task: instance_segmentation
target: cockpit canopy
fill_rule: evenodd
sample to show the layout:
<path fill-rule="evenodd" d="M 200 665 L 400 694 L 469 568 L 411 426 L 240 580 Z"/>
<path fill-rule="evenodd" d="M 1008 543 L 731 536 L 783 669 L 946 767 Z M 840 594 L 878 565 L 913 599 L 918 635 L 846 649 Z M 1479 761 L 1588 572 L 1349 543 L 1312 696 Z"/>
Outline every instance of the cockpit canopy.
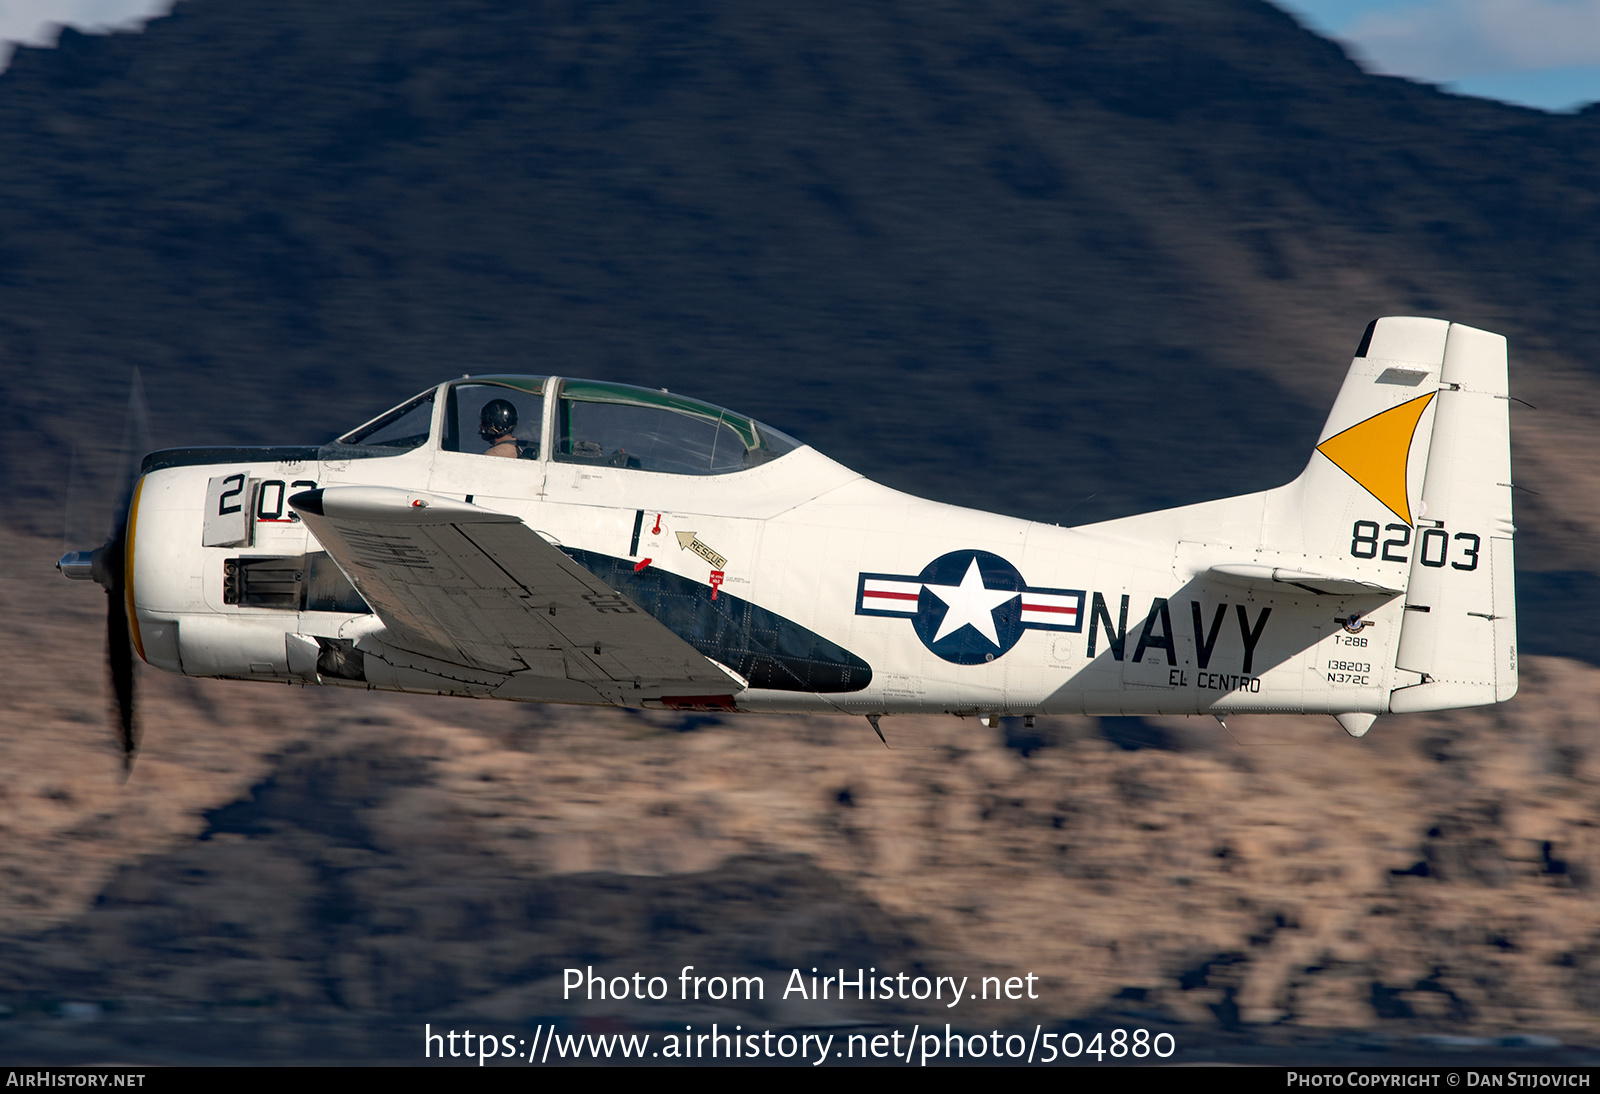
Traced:
<path fill-rule="evenodd" d="M 613 467 L 659 473 L 705 476 L 741 471 L 775 459 L 801 446 L 799 441 L 775 429 L 724 408 L 664 391 L 596 381 L 513 375 L 468 377 L 425 392 L 338 439 L 334 446 L 355 455 L 393 455 L 424 446 L 437 434 L 437 447 L 445 451 Z M 545 396 L 554 394 L 553 413 L 546 414 Z"/>

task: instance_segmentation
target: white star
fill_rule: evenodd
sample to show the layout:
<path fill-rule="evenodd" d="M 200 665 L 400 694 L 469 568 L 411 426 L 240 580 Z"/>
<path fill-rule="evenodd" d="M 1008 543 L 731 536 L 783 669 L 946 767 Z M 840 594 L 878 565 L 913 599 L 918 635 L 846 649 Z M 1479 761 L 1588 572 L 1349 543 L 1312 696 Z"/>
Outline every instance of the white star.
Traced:
<path fill-rule="evenodd" d="M 924 586 L 947 606 L 947 611 L 933 640 L 937 642 L 966 625 L 970 625 L 997 647 L 1000 645 L 992 613 L 996 608 L 1020 595 L 1019 591 L 988 589 L 984 584 L 975 556 L 959 586 L 925 584 Z"/>

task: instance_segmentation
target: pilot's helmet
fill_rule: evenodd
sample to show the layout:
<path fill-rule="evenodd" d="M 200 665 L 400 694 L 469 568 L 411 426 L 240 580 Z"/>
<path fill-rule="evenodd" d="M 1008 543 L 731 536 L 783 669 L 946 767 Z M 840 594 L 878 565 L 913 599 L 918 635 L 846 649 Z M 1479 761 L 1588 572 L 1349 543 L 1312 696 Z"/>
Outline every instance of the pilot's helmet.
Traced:
<path fill-rule="evenodd" d="M 485 404 L 481 413 L 479 434 L 484 440 L 492 443 L 512 434 L 518 423 L 517 411 L 512 403 L 504 399 L 496 398 Z"/>

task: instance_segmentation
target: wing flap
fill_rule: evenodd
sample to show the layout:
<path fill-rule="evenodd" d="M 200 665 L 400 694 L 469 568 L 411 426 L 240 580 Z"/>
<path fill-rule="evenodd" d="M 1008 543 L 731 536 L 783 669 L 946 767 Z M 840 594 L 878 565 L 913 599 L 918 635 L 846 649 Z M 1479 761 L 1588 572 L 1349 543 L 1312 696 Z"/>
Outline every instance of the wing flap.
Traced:
<path fill-rule="evenodd" d="M 524 673 L 547 678 L 559 675 L 608 691 L 625 691 L 643 699 L 645 692 L 693 690 L 730 696 L 743 686 L 626 597 L 604 583 L 517 518 L 447 498 L 386 487 L 325 487 L 294 496 L 289 502 L 386 625 L 385 642 L 449 662 L 500 673 Z"/>

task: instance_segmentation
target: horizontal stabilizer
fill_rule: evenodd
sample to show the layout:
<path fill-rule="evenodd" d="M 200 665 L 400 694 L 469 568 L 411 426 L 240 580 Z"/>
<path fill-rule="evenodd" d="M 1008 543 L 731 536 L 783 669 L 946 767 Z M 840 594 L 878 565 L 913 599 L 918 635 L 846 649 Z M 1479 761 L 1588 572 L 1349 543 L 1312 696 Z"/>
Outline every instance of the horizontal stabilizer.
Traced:
<path fill-rule="evenodd" d="M 1389 587 L 1353 576 L 1315 572 L 1302 569 L 1258 564 L 1224 564 L 1209 567 L 1207 575 L 1225 583 L 1262 586 L 1289 585 L 1317 594 L 1334 596 L 1369 595 L 1389 597 L 1400 594 L 1404 589 Z"/>

